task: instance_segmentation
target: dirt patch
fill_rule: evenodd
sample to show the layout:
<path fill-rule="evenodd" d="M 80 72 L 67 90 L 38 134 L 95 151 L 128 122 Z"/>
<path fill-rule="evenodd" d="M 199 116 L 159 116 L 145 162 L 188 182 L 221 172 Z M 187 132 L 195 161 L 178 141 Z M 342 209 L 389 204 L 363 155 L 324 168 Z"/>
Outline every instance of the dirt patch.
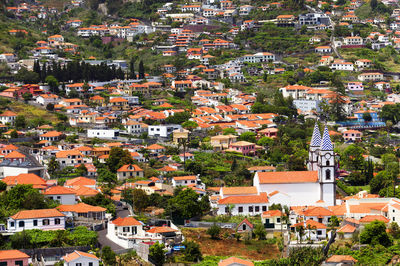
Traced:
<path fill-rule="evenodd" d="M 264 260 L 278 258 L 280 257 L 280 253 L 278 248 L 276 244 L 266 244 L 265 241 L 252 240 L 246 243 L 244 240 L 238 241 L 235 239 L 228 239 L 221 237 L 221 240 L 212 240 L 209 235 L 206 234 L 206 229 L 201 229 L 183 228 L 182 232 L 187 240 L 191 240 L 196 242 L 200 244 L 201 250 L 203 256 L 236 256 L 246 258 L 253 260 Z M 233 231 L 223 230 L 221 236 L 226 235 L 226 232 L 231 233 Z"/>

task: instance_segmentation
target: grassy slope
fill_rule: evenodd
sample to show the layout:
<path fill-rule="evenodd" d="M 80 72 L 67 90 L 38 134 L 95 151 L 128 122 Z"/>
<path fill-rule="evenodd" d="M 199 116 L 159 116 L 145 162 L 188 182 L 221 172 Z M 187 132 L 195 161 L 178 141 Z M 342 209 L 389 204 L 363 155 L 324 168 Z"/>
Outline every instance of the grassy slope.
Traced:
<path fill-rule="evenodd" d="M 56 123 L 60 121 L 58 120 L 57 116 L 53 113 L 47 111 L 47 110 L 34 106 L 30 105 L 17 101 L 12 101 L 12 102 L 9 107 L 15 112 L 19 115 L 24 115 L 27 120 L 32 119 L 43 118 L 43 119 L 51 121 L 52 123 Z"/>

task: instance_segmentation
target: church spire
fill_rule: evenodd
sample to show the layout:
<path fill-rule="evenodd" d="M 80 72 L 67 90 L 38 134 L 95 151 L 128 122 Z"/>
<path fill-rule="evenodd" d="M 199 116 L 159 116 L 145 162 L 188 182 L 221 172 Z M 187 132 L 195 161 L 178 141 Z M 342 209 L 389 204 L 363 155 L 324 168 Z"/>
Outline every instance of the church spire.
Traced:
<path fill-rule="evenodd" d="M 329 133 L 327 126 L 325 126 L 325 127 L 322 139 L 321 148 L 322 151 L 329 151 L 333 150 L 333 145 L 330 138 Z"/>
<path fill-rule="evenodd" d="M 311 141 L 310 146 L 314 147 L 318 147 L 321 146 L 321 137 L 320 132 L 317 121 L 315 124 L 315 125 Z"/>

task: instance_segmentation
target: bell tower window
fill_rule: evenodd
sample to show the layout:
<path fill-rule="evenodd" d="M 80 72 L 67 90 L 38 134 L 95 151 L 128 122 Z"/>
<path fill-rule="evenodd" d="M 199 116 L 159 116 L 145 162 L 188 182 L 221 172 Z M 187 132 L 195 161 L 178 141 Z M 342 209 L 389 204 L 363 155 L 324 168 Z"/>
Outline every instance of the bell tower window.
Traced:
<path fill-rule="evenodd" d="M 330 180 L 331 178 L 331 172 L 328 168 L 325 173 L 326 173 L 326 180 Z"/>

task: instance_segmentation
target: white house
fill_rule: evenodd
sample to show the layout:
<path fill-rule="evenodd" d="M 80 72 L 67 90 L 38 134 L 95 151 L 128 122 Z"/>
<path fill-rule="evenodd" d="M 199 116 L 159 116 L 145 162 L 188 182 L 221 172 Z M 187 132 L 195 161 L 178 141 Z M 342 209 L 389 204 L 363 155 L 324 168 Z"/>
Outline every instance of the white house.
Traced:
<path fill-rule="evenodd" d="M 318 53 L 332 53 L 332 48 L 329 46 L 319 46 L 315 48 L 315 52 Z"/>
<path fill-rule="evenodd" d="M 0 121 L 3 125 L 7 123 L 11 124 L 12 125 L 14 124 L 17 114 L 11 111 L 9 111 L 7 110 L 0 114 Z"/>
<path fill-rule="evenodd" d="M 323 224 L 313 220 L 306 220 L 308 221 L 298 223 L 291 226 L 295 230 L 297 238 L 299 239 L 300 237 L 298 228 L 300 227 L 300 226 L 304 228 L 304 233 L 302 236 L 302 240 L 306 240 L 309 239 L 312 241 L 317 241 L 326 239 L 326 232 L 327 227 Z"/>
<path fill-rule="evenodd" d="M 124 165 L 120 168 L 117 171 L 117 179 L 119 180 L 123 180 L 129 178 L 138 178 L 136 177 L 142 178 L 144 175 L 144 171 L 138 165 L 132 164 L 127 164 L 129 165 Z"/>
<path fill-rule="evenodd" d="M 269 201 L 267 193 L 261 193 L 258 195 L 232 196 L 230 196 L 223 198 L 218 201 L 217 206 L 218 210 L 217 211 L 218 215 L 224 215 L 228 214 L 235 215 L 259 215 L 268 210 Z"/>
<path fill-rule="evenodd" d="M 263 62 L 267 62 L 274 61 L 275 59 L 275 55 L 271 53 L 264 52 L 260 52 L 252 55 L 246 55 L 240 58 L 240 61 L 243 62 L 258 63 Z"/>
<path fill-rule="evenodd" d="M 90 138 L 95 138 L 111 139 L 116 138 L 119 134 L 118 130 L 110 129 L 88 129 L 87 132 L 87 137 Z"/>
<path fill-rule="evenodd" d="M 65 215 L 56 209 L 40 209 L 36 210 L 26 210 L 20 211 L 7 219 L 7 232 L 19 232 L 25 230 L 33 229 L 48 230 L 64 230 L 65 226 Z"/>
<path fill-rule="evenodd" d="M 363 39 L 359 36 L 352 36 L 348 37 L 345 37 L 343 41 L 343 44 L 346 45 L 363 45 Z"/>
<path fill-rule="evenodd" d="M 353 63 L 344 61 L 345 60 L 336 60 L 331 64 L 330 68 L 333 70 L 354 71 L 354 67 Z"/>
<path fill-rule="evenodd" d="M 145 232 L 143 228 L 143 224 L 139 221 L 132 217 L 128 217 L 124 218 L 118 217 L 118 218 L 108 223 L 107 234 L 106 236 L 112 241 L 125 248 L 133 248 L 137 244 L 144 241 Z"/>
<path fill-rule="evenodd" d="M 43 195 L 47 198 L 57 201 L 61 204 L 75 204 L 76 202 L 76 194 L 74 190 L 61 186 L 52 186 L 43 193 Z"/>
<path fill-rule="evenodd" d="M 170 124 L 172 125 L 149 125 L 148 128 L 148 136 L 151 137 L 158 137 L 167 138 L 172 134 L 174 130 L 177 130 L 182 128 L 181 125 L 174 125 Z"/>
<path fill-rule="evenodd" d="M 384 77 L 382 73 L 375 72 L 373 73 L 363 73 L 359 75 L 358 76 L 358 80 L 365 82 L 374 81 L 383 80 Z"/>
<path fill-rule="evenodd" d="M 56 104 L 59 102 L 59 97 L 57 95 L 51 94 L 43 94 L 36 97 L 36 101 L 39 105 L 40 104 L 44 106 L 47 106 L 49 103 Z"/>
<path fill-rule="evenodd" d="M 202 184 L 200 179 L 198 176 L 192 175 L 194 176 L 183 176 L 173 177 L 172 180 L 172 185 L 173 187 L 182 186 L 186 186 L 193 185 L 197 186 Z"/>
<path fill-rule="evenodd" d="M 93 254 L 75 250 L 74 252 L 67 254 L 62 258 L 64 261 L 64 266 L 99 266 L 100 259 L 98 258 Z"/>
<path fill-rule="evenodd" d="M 140 135 L 146 129 L 142 127 L 143 125 L 143 124 L 132 120 L 125 122 L 124 126 L 129 134 L 136 135 Z"/>
<path fill-rule="evenodd" d="M 372 61 L 368 59 L 358 59 L 357 61 L 356 59 L 355 65 L 360 69 L 367 68 L 371 67 L 372 63 Z"/>

